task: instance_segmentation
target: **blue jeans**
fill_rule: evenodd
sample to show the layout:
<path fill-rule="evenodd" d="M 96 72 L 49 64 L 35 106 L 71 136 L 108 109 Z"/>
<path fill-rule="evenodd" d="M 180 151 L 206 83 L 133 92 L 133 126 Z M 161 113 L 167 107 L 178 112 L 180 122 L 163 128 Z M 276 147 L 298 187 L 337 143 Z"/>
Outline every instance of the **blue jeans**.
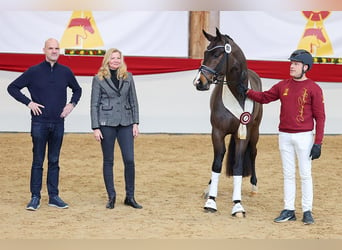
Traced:
<path fill-rule="evenodd" d="M 33 146 L 33 158 L 31 172 L 30 189 L 32 196 L 36 196 L 41 197 L 42 181 L 43 169 L 44 157 L 45 159 L 46 146 L 48 146 L 47 154 L 48 154 L 47 186 L 49 196 L 56 196 L 59 192 L 58 188 L 59 180 L 59 159 L 64 133 L 64 123 L 49 123 L 31 122 L 31 134 Z"/>
<path fill-rule="evenodd" d="M 121 151 L 122 157 L 124 164 L 125 190 L 127 198 L 134 198 L 135 178 L 134 148 L 133 126 L 131 125 L 129 126 L 121 126 L 113 127 L 103 126 L 100 128 L 103 138 L 101 142 L 101 146 L 103 154 L 103 174 L 106 190 L 107 190 L 108 198 L 116 197 L 116 194 L 114 186 L 114 174 L 113 170 L 114 162 L 114 145 L 117 138 Z"/>

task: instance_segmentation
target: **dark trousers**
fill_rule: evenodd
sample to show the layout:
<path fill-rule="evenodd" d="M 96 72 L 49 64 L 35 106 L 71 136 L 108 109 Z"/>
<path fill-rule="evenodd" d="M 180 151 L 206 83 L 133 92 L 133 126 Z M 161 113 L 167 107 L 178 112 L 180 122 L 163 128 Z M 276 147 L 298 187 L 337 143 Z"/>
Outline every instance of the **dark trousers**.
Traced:
<path fill-rule="evenodd" d="M 42 188 L 43 165 L 46 151 L 46 146 L 48 146 L 47 154 L 48 154 L 47 186 L 48 194 L 49 196 L 53 196 L 58 195 L 59 173 L 60 168 L 59 165 L 59 159 L 64 133 L 64 123 L 49 123 L 31 122 L 31 134 L 33 146 L 33 158 L 31 172 L 30 189 L 32 196 L 36 196 L 41 197 L 40 193 Z"/>
<path fill-rule="evenodd" d="M 116 194 L 114 186 L 114 173 L 113 169 L 114 165 L 114 147 L 116 138 L 120 147 L 124 165 L 125 189 L 127 198 L 134 198 L 135 180 L 135 172 L 134 149 L 133 125 L 129 126 L 119 126 L 113 127 L 103 126 L 100 128 L 103 138 L 101 142 L 101 146 L 103 154 L 103 174 L 106 190 L 107 190 L 108 198 L 116 197 Z"/>

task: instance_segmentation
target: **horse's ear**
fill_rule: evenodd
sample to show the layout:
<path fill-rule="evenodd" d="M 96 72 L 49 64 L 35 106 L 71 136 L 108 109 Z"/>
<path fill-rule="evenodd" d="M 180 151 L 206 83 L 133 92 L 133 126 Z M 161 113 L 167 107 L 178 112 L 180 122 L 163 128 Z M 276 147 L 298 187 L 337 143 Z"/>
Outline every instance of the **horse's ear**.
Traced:
<path fill-rule="evenodd" d="M 213 36 L 208 33 L 204 30 L 202 30 L 202 31 L 204 35 L 207 39 L 209 41 L 211 41 L 215 38 Z"/>
<path fill-rule="evenodd" d="M 216 36 L 219 38 L 221 38 L 221 34 L 222 35 L 217 27 L 216 28 Z"/>

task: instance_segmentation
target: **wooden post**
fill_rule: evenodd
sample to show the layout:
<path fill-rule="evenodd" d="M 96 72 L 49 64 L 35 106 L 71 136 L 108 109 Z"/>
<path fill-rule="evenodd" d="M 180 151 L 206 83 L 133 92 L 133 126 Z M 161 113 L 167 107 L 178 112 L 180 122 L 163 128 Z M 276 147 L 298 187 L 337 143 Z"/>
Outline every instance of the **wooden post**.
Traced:
<path fill-rule="evenodd" d="M 198 59 L 203 58 L 203 53 L 207 46 L 208 42 L 204 36 L 202 32 L 203 28 L 207 32 L 211 34 L 215 35 L 215 30 L 217 26 L 219 29 L 219 11 L 190 11 L 189 20 L 189 58 Z"/>

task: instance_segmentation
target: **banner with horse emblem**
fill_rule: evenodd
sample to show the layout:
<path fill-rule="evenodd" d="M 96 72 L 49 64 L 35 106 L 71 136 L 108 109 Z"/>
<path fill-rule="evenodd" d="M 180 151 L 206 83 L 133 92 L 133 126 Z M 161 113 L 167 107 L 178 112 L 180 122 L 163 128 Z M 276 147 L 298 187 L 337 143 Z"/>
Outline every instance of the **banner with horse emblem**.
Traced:
<path fill-rule="evenodd" d="M 51 36 L 60 40 L 62 48 L 104 49 L 110 47 L 120 48 L 126 55 L 143 56 L 165 56 L 188 57 L 188 39 L 189 11 L 99 11 L 83 10 L 81 11 L 0 11 L 0 23 L 4 37 L 0 41 L 0 52 L 19 53 L 41 53 L 41 42 Z M 308 49 L 315 57 L 342 57 L 342 34 L 339 27 L 342 22 L 342 11 L 276 11 L 271 12 L 263 11 L 220 11 L 220 31 L 231 34 L 244 50 L 248 60 L 287 60 L 289 52 L 299 48 Z M 25 47 L 21 42 L 24 37 Z"/>
<path fill-rule="evenodd" d="M 61 48 L 98 48 L 104 45 L 101 35 L 96 24 L 95 19 L 93 16 L 92 11 L 73 11 L 67 27 L 62 36 L 60 43 Z"/>
<path fill-rule="evenodd" d="M 42 54 L 42 43 L 51 36 L 60 40 L 61 53 L 67 55 L 103 55 L 106 49 L 113 47 L 120 48 L 129 62 L 130 70 L 135 74 L 150 74 L 180 71 L 196 69 L 200 63 L 193 59 L 189 58 L 189 11 L 93 11 L 89 10 L 73 11 L 4 11 L 0 12 L 0 24 L 4 35 L 0 41 L 0 70 L 21 71 L 26 69 L 28 64 L 38 61 L 37 56 Z M 289 53 L 297 49 L 305 49 L 311 52 L 314 57 L 314 62 L 322 65 L 315 65 L 309 75 L 318 81 L 333 82 L 341 82 L 342 46 L 342 34 L 339 27 L 342 22 L 342 12 L 337 11 L 219 11 L 220 29 L 223 33 L 229 33 L 244 51 L 249 67 L 257 72 L 261 77 L 281 79 L 288 76 L 288 61 Z M 93 75 L 95 70 L 92 65 L 98 65 L 98 58 L 88 58 L 86 67 L 83 62 L 84 58 L 64 58 L 69 66 L 79 75 Z M 141 64 L 141 58 L 131 57 L 144 57 L 144 61 L 147 66 Z M 21 54 L 20 60 L 15 56 Z M 321 72 L 327 73 L 322 76 Z"/>
<path fill-rule="evenodd" d="M 220 15 L 221 30 L 225 32 L 229 32 L 237 41 L 244 50 L 247 58 L 255 60 L 288 60 L 289 52 L 298 49 L 306 49 L 315 57 L 342 58 L 342 34 L 339 30 L 342 22 L 342 12 L 338 11 L 276 11 L 272 12 L 258 11 L 223 11 Z"/>

